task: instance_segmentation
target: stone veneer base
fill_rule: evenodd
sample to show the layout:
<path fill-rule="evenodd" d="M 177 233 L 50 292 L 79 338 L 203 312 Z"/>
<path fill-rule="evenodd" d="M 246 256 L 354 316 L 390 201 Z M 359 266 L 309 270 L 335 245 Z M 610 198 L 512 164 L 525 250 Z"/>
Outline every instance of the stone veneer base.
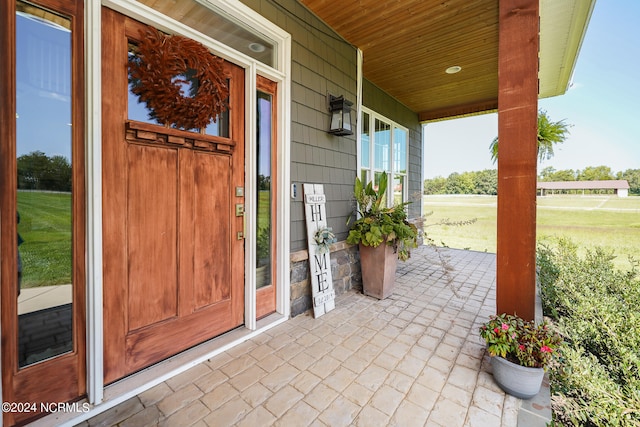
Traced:
<path fill-rule="evenodd" d="M 333 281 L 333 285 L 336 295 L 340 295 L 351 289 L 362 290 L 362 280 L 360 266 L 360 261 L 358 247 L 342 241 L 331 245 L 330 251 L 331 267 Z M 302 250 L 290 254 L 291 310 L 291 318 L 308 310 L 312 309 L 312 301 L 310 279 L 310 272 L 308 262 L 308 250 Z"/>

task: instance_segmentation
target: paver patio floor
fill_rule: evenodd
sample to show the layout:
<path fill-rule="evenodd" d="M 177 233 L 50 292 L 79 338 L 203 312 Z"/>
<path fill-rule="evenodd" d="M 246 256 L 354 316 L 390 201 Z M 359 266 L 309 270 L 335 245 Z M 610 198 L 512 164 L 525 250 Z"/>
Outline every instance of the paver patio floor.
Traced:
<path fill-rule="evenodd" d="M 517 426 L 521 401 L 502 392 L 493 381 L 490 363 L 477 329 L 495 310 L 495 254 L 456 250 L 442 250 L 454 269 L 447 274 L 435 260 L 437 256 L 431 248 L 422 247 L 415 251 L 408 262 L 398 264 L 396 288 L 392 296 L 384 300 L 377 300 L 354 291 L 338 296 L 334 310 L 317 319 L 310 312 L 300 315 L 209 360 L 81 424 L 85 426 L 270 426 L 464 426 Z"/>

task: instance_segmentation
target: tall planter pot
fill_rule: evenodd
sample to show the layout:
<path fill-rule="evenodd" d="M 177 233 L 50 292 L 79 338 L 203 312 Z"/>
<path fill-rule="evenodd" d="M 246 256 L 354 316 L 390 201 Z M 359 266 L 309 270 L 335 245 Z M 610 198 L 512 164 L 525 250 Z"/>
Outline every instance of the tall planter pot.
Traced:
<path fill-rule="evenodd" d="M 393 246 L 390 246 L 383 243 L 376 247 L 359 245 L 363 287 L 363 294 L 380 299 L 386 298 L 393 293 L 395 285 L 395 276 L 397 264 L 397 254 Z"/>
<path fill-rule="evenodd" d="M 537 395 L 540 390 L 544 375 L 544 368 L 537 368 L 525 367 L 511 362 L 501 357 L 496 356 L 491 358 L 494 379 L 500 388 L 509 394 L 522 399 L 529 399 Z"/>

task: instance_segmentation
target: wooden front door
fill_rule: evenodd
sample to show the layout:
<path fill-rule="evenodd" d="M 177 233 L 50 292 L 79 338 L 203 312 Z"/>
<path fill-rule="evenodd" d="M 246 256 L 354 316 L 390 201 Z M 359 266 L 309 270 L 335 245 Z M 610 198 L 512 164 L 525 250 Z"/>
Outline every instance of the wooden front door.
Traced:
<path fill-rule="evenodd" d="M 243 324 L 244 292 L 244 219 L 238 209 L 244 205 L 244 70 L 225 61 L 224 71 L 229 87 L 228 111 L 218 116 L 215 128 L 206 132 L 188 131 L 163 126 L 134 111 L 141 108 L 135 95 L 130 94 L 128 80 L 128 55 L 134 55 L 144 25 L 106 8 L 103 12 L 103 154 L 104 323 L 105 381 L 109 383 Z"/>

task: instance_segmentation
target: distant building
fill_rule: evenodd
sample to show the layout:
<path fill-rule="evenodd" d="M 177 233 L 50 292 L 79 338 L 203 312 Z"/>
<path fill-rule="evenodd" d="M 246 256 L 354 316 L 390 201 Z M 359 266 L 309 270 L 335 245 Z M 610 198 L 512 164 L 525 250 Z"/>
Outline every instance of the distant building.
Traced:
<path fill-rule="evenodd" d="M 582 191 L 583 195 L 585 190 L 613 190 L 620 197 L 627 197 L 629 189 L 630 188 L 627 180 L 595 180 L 591 181 L 562 181 L 540 182 L 537 183 L 537 189 L 540 190 L 540 195 L 545 196 L 545 191 L 553 193 L 556 191 L 573 190 Z"/>

